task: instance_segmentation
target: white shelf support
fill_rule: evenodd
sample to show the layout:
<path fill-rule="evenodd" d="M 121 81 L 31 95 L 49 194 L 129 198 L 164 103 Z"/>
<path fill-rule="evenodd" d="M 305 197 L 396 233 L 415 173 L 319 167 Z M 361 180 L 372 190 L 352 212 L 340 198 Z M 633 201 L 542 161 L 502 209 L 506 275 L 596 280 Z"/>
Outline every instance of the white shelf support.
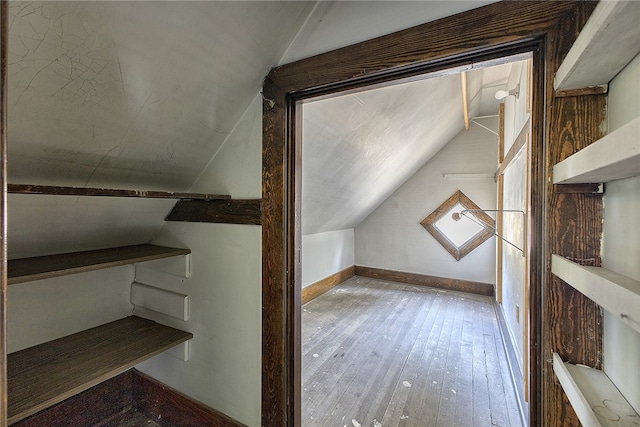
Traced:
<path fill-rule="evenodd" d="M 630 405 L 603 371 L 587 367 L 563 362 L 558 353 L 553 353 L 553 369 L 580 421 L 584 426 L 595 427 L 603 427 L 614 426 L 627 427 L 640 426 L 640 417 Z"/>
<path fill-rule="evenodd" d="M 555 165 L 553 169 L 553 184 L 593 183 L 606 182 L 618 179 L 622 179 L 640 175 L 640 117 L 633 120 Z"/>
<path fill-rule="evenodd" d="M 555 90 L 564 90 L 579 89 L 605 85 L 640 52 L 640 3 L 633 1 L 610 1 L 600 1 L 574 43 L 556 74 L 554 85 Z"/>
<path fill-rule="evenodd" d="M 552 273 L 576 289 L 608 311 L 617 316 L 625 323 L 640 334 L 640 282 L 603 268 L 583 266 L 553 253 L 551 267 Z"/>

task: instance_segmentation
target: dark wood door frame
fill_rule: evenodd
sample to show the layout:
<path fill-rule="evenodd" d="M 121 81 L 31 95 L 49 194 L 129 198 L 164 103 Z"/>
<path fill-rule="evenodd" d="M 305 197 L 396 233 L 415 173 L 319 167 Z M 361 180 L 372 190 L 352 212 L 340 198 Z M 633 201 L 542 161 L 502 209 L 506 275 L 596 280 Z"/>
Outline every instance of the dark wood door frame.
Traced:
<path fill-rule="evenodd" d="M 262 425 L 270 427 L 301 426 L 301 327 L 300 288 L 301 266 L 300 257 L 301 235 L 300 226 L 301 116 L 300 105 L 305 99 L 418 76 L 468 68 L 474 63 L 489 61 L 527 51 L 534 54 L 532 125 L 532 234 L 530 239 L 531 279 L 531 352 L 530 425 L 550 425 L 547 421 L 567 416 L 566 402 L 554 392 L 548 397 L 542 387 L 549 385 L 549 370 L 545 363 L 548 347 L 543 341 L 543 329 L 549 327 L 545 314 L 545 288 L 549 273 L 547 246 L 562 230 L 547 231 L 543 228 L 549 199 L 547 145 L 557 136 L 549 124 L 555 100 L 552 85 L 554 72 L 594 6 L 583 2 L 528 2 L 497 3 L 272 69 L 264 81 L 263 91 L 265 101 L 263 111 L 262 278 L 263 282 L 262 351 Z"/>

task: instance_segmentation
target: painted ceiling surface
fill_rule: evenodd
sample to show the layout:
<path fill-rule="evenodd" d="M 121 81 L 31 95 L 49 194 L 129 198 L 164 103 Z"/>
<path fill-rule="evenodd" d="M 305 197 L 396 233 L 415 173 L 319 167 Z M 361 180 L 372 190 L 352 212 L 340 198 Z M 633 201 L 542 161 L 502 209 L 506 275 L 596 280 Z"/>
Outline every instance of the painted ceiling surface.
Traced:
<path fill-rule="evenodd" d="M 9 183 L 17 183 L 187 191 L 212 161 L 261 89 L 262 81 L 272 67 L 481 6 L 494 1 L 474 0 L 470 1 L 202 1 L 10 2 L 8 99 Z M 462 128 L 460 92 L 458 77 L 449 77 L 439 83 L 425 80 L 414 84 L 415 89 L 403 85 L 310 104 L 304 113 L 310 120 L 304 129 L 308 139 L 305 175 L 304 219 L 305 234 L 354 226 Z M 162 226 L 168 206 L 140 202 L 15 196 L 10 202 L 10 237 L 12 257 L 94 248 L 151 241 Z M 487 75 L 477 70 L 468 74 L 471 111 L 485 111 L 482 85 L 487 85 Z"/>
<path fill-rule="evenodd" d="M 312 4 L 303 2 L 86 2 L 14 2 L 10 3 L 9 106 L 9 180 L 15 183 L 58 184 L 187 190 L 223 143 L 261 86 L 264 76 L 279 60 L 312 8 Z"/>
<path fill-rule="evenodd" d="M 308 103 L 303 106 L 303 181 L 302 220 L 303 234 L 313 234 L 326 231 L 352 228 L 356 226 L 464 128 L 461 82 L 459 73 L 447 76 L 417 81 Z M 497 115 L 499 101 L 495 99 L 495 92 L 505 88 L 511 64 L 505 64 L 494 67 L 467 71 L 467 92 L 470 117 Z"/>

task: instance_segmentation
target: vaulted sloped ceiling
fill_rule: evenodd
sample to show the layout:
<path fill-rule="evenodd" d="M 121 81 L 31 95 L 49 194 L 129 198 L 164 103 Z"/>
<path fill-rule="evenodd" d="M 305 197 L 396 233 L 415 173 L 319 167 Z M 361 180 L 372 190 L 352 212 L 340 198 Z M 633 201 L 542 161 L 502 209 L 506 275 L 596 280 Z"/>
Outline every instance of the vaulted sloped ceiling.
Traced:
<path fill-rule="evenodd" d="M 328 231 L 352 228 L 356 226 L 464 128 L 461 82 L 459 73 L 307 103 L 303 108 L 303 182 L 302 219 L 303 235 Z M 469 115 L 473 117 L 498 114 L 498 102 L 494 96 L 496 91 L 505 88 L 511 64 L 497 66 L 466 72 Z"/>
<path fill-rule="evenodd" d="M 223 143 L 260 88 L 265 75 L 280 59 L 313 7 L 313 2 L 149 2 L 58 2 L 10 2 L 9 107 L 9 181 L 15 183 L 55 184 L 187 190 Z"/>

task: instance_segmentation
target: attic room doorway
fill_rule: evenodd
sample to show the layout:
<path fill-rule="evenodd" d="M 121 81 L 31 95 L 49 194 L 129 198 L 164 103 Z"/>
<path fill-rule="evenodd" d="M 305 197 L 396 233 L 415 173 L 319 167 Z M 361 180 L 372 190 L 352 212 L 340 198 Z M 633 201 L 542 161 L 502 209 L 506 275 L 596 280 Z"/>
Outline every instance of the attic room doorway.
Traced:
<path fill-rule="evenodd" d="M 317 99 L 307 99 L 302 106 L 302 192 L 301 223 L 302 235 L 303 425 L 320 425 L 340 408 L 365 424 L 370 416 L 386 424 L 393 415 L 394 395 L 407 397 L 399 378 L 411 378 L 410 393 L 420 393 L 429 375 L 459 392 L 450 398 L 438 385 L 430 385 L 429 393 L 456 403 L 461 424 L 470 411 L 459 409 L 472 399 L 471 390 L 456 379 L 471 360 L 449 349 L 461 347 L 461 334 L 466 333 L 464 342 L 472 342 L 473 325 L 482 322 L 485 312 L 475 307 L 483 298 L 471 296 L 489 291 L 498 302 L 502 327 L 495 336 L 499 338 L 498 355 L 502 355 L 503 338 L 510 349 L 512 374 L 503 355 L 493 359 L 481 370 L 479 353 L 493 354 L 493 347 L 474 344 L 473 370 L 470 364 L 468 372 L 492 371 L 492 402 L 505 398 L 508 403 L 485 413 L 502 424 L 510 415 L 519 426 L 518 403 L 512 399 L 514 385 L 521 396 L 528 377 L 523 375 L 523 364 L 528 358 L 528 299 L 525 290 L 525 234 L 528 191 L 524 189 L 528 148 L 523 145 L 528 138 L 515 138 L 514 133 L 529 134 L 530 92 L 530 55 L 524 54 L 490 61 L 490 66 L 475 63 L 469 70 L 419 79 Z M 513 245 L 495 237 L 467 215 L 449 224 L 450 214 L 445 215 L 443 233 L 448 242 L 461 240 L 448 233 L 461 232 L 484 237 L 458 258 L 419 225 L 424 216 L 460 189 L 486 210 L 491 220 L 506 224 L 501 232 Z M 412 311 L 413 304 L 425 297 L 425 304 L 438 307 L 442 291 L 435 291 L 435 301 L 422 293 L 441 288 L 466 292 L 465 320 L 443 310 L 437 322 L 429 316 L 429 337 L 408 331 L 424 310 Z M 455 370 L 441 378 L 436 362 L 417 362 L 423 353 L 448 353 Z M 457 338 L 442 338 L 440 318 L 456 318 Z M 449 410 L 436 404 L 427 414 L 441 420 Z M 363 340 L 372 328 L 376 351 L 369 353 Z M 415 421 L 419 407 L 405 407 L 405 417 Z M 382 290 L 379 280 L 409 284 Z M 369 389 L 362 389 L 377 374 L 386 380 Z M 393 341 L 398 332 L 394 323 L 410 322 L 400 328 L 405 339 Z M 344 284 L 311 303 L 306 303 L 347 279 Z M 374 294 L 387 296 L 367 309 Z M 498 200 L 510 212 L 496 213 Z M 381 371 L 368 360 L 377 360 L 386 367 Z M 503 153 L 505 139 L 509 140 L 507 162 Z M 492 292 L 497 276 L 504 285 Z M 483 400 L 480 386 L 472 398 Z M 381 300 L 396 297 L 397 306 Z M 480 385 L 486 375 L 472 380 Z M 365 411 L 368 401 L 378 402 Z M 517 377 L 517 385 L 512 383 L 511 374 Z M 502 185 L 498 195 L 497 177 Z M 398 346 L 405 348 L 398 357 Z M 502 406 L 513 408 L 503 412 Z"/>
<path fill-rule="evenodd" d="M 262 424 L 266 426 L 297 426 L 301 424 L 300 351 L 301 311 L 300 307 L 301 259 L 300 195 L 301 187 L 301 127 L 300 106 L 304 100 L 362 88 L 429 74 L 433 75 L 461 70 L 473 64 L 531 52 L 533 60 L 532 76 L 531 141 L 531 233 L 528 243 L 530 250 L 531 351 L 530 418 L 531 425 L 538 425 L 542 402 L 542 375 L 541 346 L 543 261 L 544 175 L 543 123 L 546 87 L 549 77 L 545 72 L 545 35 L 556 28 L 557 18 L 571 9 L 572 5 L 556 3 L 551 11 L 549 4 L 507 3 L 489 6 L 277 68 L 268 75 L 263 86 L 263 188 L 262 211 L 263 255 L 263 307 Z"/>

